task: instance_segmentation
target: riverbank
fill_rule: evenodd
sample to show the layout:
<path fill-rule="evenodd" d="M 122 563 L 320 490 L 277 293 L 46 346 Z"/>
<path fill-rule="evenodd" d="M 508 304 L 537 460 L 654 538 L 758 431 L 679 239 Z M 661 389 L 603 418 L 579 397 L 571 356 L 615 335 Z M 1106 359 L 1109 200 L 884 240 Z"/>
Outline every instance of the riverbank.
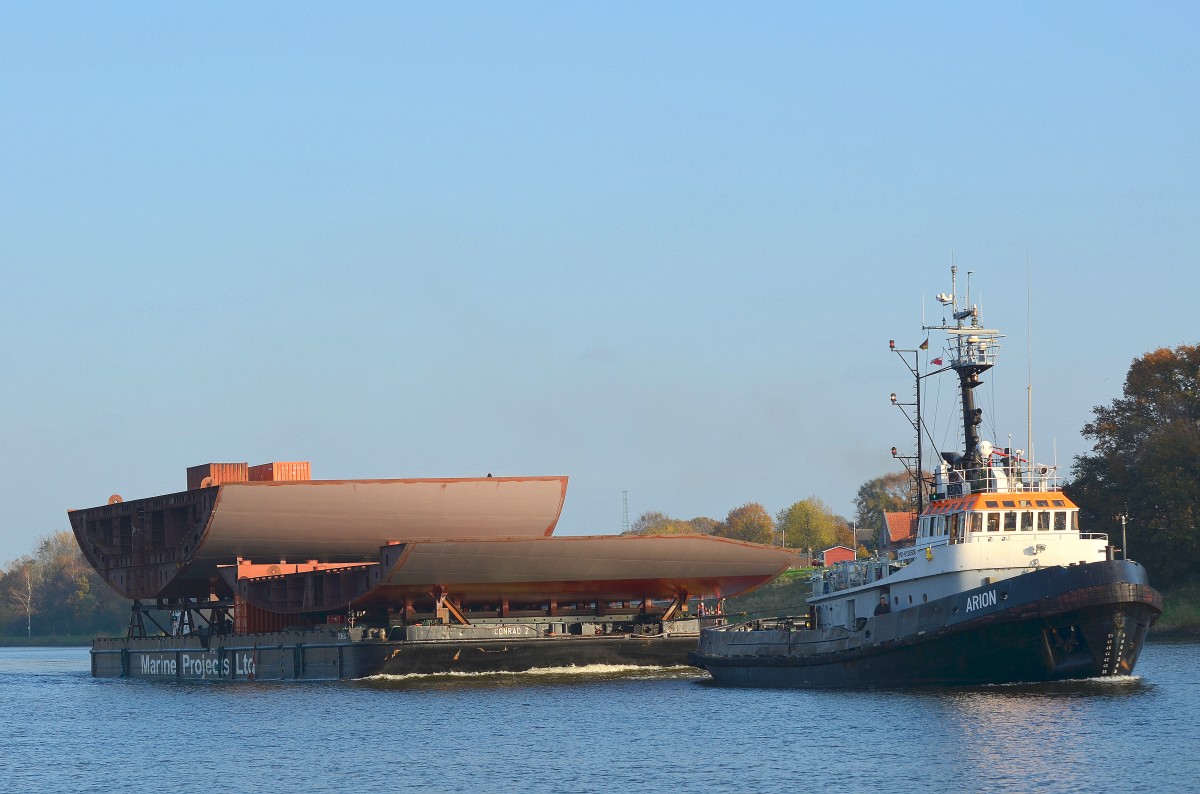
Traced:
<path fill-rule="evenodd" d="M 94 637 L 89 635 L 35 635 L 31 637 L 23 636 L 8 636 L 0 635 L 0 647 L 90 647 Z"/>
<path fill-rule="evenodd" d="M 1151 631 L 1153 636 L 1172 636 L 1191 637 L 1200 636 L 1200 576 L 1183 585 L 1164 592 L 1164 611 Z"/>
<path fill-rule="evenodd" d="M 748 619 L 759 617 L 787 615 L 805 615 L 808 610 L 807 600 L 811 589 L 810 580 L 813 568 L 789 569 L 770 583 L 746 595 L 726 599 L 725 612 L 732 620 L 741 617 Z"/>

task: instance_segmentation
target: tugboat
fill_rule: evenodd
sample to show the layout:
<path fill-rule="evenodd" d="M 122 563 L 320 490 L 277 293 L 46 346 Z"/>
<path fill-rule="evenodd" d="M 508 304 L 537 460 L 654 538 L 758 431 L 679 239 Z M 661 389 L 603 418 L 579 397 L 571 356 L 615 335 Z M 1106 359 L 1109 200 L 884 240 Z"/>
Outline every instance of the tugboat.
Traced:
<path fill-rule="evenodd" d="M 914 544 L 891 555 L 839 563 L 814 573 L 807 615 L 762 619 L 705 629 L 689 662 L 708 671 L 719 685 L 775 687 L 864 687 L 997 684 L 1131 675 L 1149 629 L 1162 610 L 1162 596 L 1150 586 L 1145 569 L 1109 543 L 1106 535 L 1082 530 L 1077 506 L 1064 495 L 1055 468 L 1033 464 L 1020 449 L 997 448 L 979 434 L 982 412 L 973 399 L 982 374 L 994 366 L 1002 333 L 981 326 L 979 309 L 955 295 L 956 268 L 952 268 L 952 291 L 936 297 L 953 319 L 923 329 L 947 333 L 944 368 L 924 375 L 910 365 L 917 382 L 918 452 L 912 472 L 916 483 Z M 920 379 L 946 371 L 957 374 L 962 407 L 964 452 L 943 452 L 931 478 L 921 467 Z"/>

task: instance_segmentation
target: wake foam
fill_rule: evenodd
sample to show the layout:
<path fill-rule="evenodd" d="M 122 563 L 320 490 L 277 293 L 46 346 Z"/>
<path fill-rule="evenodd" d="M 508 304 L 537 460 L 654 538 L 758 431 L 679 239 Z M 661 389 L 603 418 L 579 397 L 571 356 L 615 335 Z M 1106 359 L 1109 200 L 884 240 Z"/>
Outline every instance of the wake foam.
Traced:
<path fill-rule="evenodd" d="M 490 680 L 532 678 L 666 678 L 699 677 L 705 675 L 702 671 L 686 665 L 668 666 L 619 665 L 609 664 L 590 664 L 578 666 L 548 667 L 537 667 L 518 672 L 506 671 L 391 674 L 382 673 L 355 679 L 356 681 L 375 682 L 397 681 L 408 682 L 427 680 Z"/>

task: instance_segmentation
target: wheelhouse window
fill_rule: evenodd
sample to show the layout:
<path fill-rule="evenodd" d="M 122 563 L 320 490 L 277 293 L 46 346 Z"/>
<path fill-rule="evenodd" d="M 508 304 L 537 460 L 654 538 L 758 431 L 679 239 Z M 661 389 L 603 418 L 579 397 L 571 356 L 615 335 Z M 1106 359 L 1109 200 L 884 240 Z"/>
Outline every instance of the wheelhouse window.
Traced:
<path fill-rule="evenodd" d="M 1017 527 L 1017 511 L 1004 511 L 1004 531 L 1015 531 Z"/>
<path fill-rule="evenodd" d="M 1025 511 L 1021 513 L 1021 518 L 1020 529 L 1023 531 L 1034 531 L 1035 513 L 1032 511 Z"/>
<path fill-rule="evenodd" d="M 1000 514 L 997 512 L 991 512 L 987 514 L 987 532 L 998 532 L 1000 528 Z"/>
<path fill-rule="evenodd" d="M 1045 509 L 1038 512 L 1038 531 L 1049 531 L 1051 526 L 1051 513 Z"/>
<path fill-rule="evenodd" d="M 976 512 L 970 514 L 970 532 L 978 532 L 982 531 L 984 514 Z"/>
<path fill-rule="evenodd" d="M 1066 531 L 1066 511 L 1054 511 L 1053 515 L 1054 531 Z"/>

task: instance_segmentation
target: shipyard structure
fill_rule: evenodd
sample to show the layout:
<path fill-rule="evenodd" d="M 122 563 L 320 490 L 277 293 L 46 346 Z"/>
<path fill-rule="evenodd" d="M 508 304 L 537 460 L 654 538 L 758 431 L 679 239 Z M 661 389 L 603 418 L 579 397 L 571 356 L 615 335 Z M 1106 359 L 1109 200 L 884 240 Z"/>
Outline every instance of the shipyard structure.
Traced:
<path fill-rule="evenodd" d="M 539 667 L 598 664 L 684 665 L 699 636 L 700 620 L 692 606 L 698 597 L 718 600 L 759 587 L 787 568 L 793 558 L 784 550 L 712 536 L 553 536 L 568 489 L 566 476 L 423 479 L 312 480 L 308 462 L 276 462 L 255 466 L 239 463 L 212 463 L 187 469 L 187 491 L 127 501 L 114 494 L 105 505 L 69 512 L 72 528 L 85 557 L 115 591 L 132 601 L 127 636 L 96 640 L 92 650 L 92 675 L 221 680 L 334 680 L 383 674 L 518 671 Z"/>

